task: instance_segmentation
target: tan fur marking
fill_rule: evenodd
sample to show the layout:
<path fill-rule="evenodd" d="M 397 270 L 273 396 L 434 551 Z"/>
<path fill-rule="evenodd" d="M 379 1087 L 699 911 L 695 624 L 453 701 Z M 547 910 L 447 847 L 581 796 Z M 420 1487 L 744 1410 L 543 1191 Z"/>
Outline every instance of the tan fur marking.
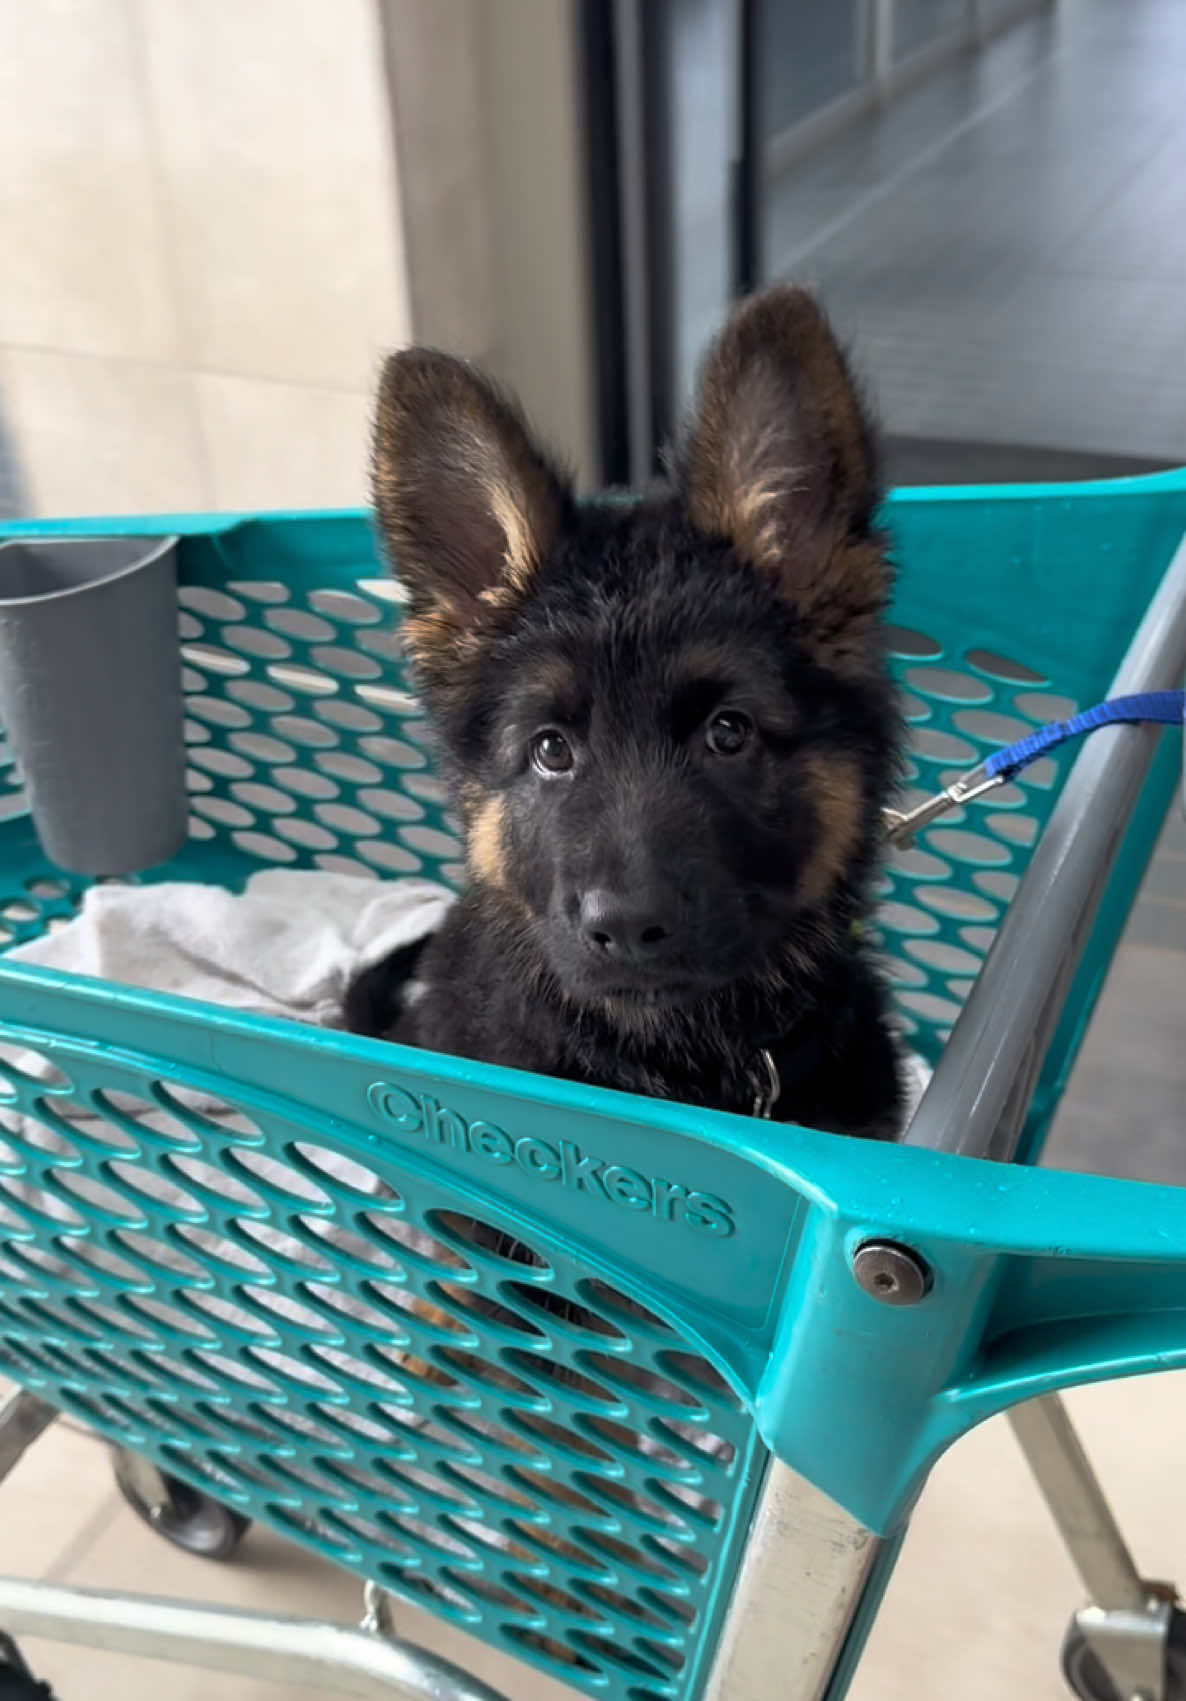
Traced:
<path fill-rule="evenodd" d="M 400 629 L 406 651 L 412 660 L 432 671 L 451 661 L 458 661 L 472 655 L 478 646 L 477 637 L 461 623 L 449 604 L 437 604 L 405 619 Z"/>
<path fill-rule="evenodd" d="M 385 548 L 420 619 L 409 623 L 409 641 L 417 661 L 442 670 L 484 618 L 516 604 L 551 546 L 568 510 L 569 485 L 534 441 L 517 406 L 473 367 L 434 350 L 406 349 L 386 360 L 379 392 L 372 448 L 372 487 Z"/>
<path fill-rule="evenodd" d="M 406 616 L 400 628 L 405 648 L 415 659 L 426 659 L 453 645 L 457 635 L 457 628 L 446 607 L 439 605 L 419 614 Z"/>
<path fill-rule="evenodd" d="M 819 833 L 816 845 L 803 871 L 799 894 L 805 903 L 812 904 L 823 901 L 843 874 L 857 843 L 861 827 L 862 809 L 861 780 L 857 764 L 845 756 L 810 753 L 804 757 L 810 796 L 817 814 Z"/>
<path fill-rule="evenodd" d="M 783 493 L 781 487 L 769 476 L 764 484 L 760 479 L 734 486 L 732 505 L 726 517 L 725 534 L 734 538 L 741 553 L 756 566 L 774 569 L 780 565 L 783 553 L 777 506 Z"/>
<path fill-rule="evenodd" d="M 758 369 L 745 380 L 737 369 L 723 373 L 710 370 L 703 392 L 700 431 L 699 477 L 694 470 L 691 493 L 693 521 L 702 528 L 731 539 L 739 552 L 757 566 L 777 569 L 783 561 L 786 539 L 779 512 L 798 485 L 800 470 L 792 463 L 790 441 L 784 425 L 785 399 L 776 392 L 769 373 Z"/>
<path fill-rule="evenodd" d="M 395 1355 L 395 1364 L 420 1381 L 439 1386 L 450 1386 L 455 1384 L 456 1378 L 415 1354 L 402 1352 Z M 457 1335 L 457 1320 L 441 1308 L 417 1297 L 411 1297 L 408 1309 L 424 1321 L 452 1335 Z"/>
<path fill-rule="evenodd" d="M 504 800 L 499 796 L 487 796 L 476 809 L 469 824 L 468 839 L 469 860 L 474 874 L 488 885 L 503 889 L 506 883 L 504 830 Z"/>
<path fill-rule="evenodd" d="M 507 582 L 500 582 L 481 591 L 477 601 L 493 612 L 499 612 L 511 609 L 519 600 L 521 593 L 519 589 Z"/>
<path fill-rule="evenodd" d="M 504 572 L 509 585 L 520 593 L 524 591 L 538 563 L 538 540 L 519 494 L 506 481 L 487 482 L 486 488 L 492 511 L 506 538 Z"/>

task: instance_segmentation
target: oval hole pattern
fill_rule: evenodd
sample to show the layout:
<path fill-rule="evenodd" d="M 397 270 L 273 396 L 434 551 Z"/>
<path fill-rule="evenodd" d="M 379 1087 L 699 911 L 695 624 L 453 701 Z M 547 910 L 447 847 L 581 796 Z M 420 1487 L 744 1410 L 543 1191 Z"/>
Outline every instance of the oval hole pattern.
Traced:
<path fill-rule="evenodd" d="M 58 1069 L 57 1088 L 73 1108 L 69 1140 L 33 1114 L 45 1081 L 13 1072 L 23 1133 L 9 1133 L 0 1170 L 0 1207 L 19 1229 L 0 1269 L 0 1362 L 35 1375 L 55 1403 L 104 1434 L 205 1485 L 228 1505 L 326 1550 L 341 1564 L 407 1598 L 422 1598 L 497 1645 L 513 1627 L 533 1626 L 539 1641 L 518 1651 L 595 1696 L 620 1667 L 635 1674 L 634 1695 L 681 1701 L 708 1603 L 735 1571 L 741 1539 L 729 1515 L 750 1492 L 760 1450 L 748 1410 L 693 1340 L 542 1236 L 529 1242 L 472 1213 L 450 1180 L 400 1168 L 398 1147 L 344 1149 L 329 1118 L 314 1128 L 280 1113 L 283 1100 L 239 1104 L 173 1077 L 161 1083 L 122 1060 L 94 1060 L 83 1046 Z M 95 1134 L 103 1119 L 118 1118 L 119 1147 Z"/>
<path fill-rule="evenodd" d="M 893 852 L 882 884 L 875 939 L 883 951 L 903 1027 L 913 1045 L 935 1061 L 978 971 L 1057 794 L 1062 759 L 1046 758 L 1011 784 L 965 809 L 948 813 L 923 832 L 910 850 Z M 1080 706 L 1039 662 L 1023 653 L 1007 653 L 993 645 L 965 647 L 919 629 L 894 626 L 888 634 L 892 669 L 903 686 L 914 775 L 900 801 L 917 801 L 994 752 L 1049 720 L 1065 718 Z"/>
<path fill-rule="evenodd" d="M 188 730 L 192 764 L 191 837 L 213 855 L 298 868 L 332 868 L 381 878 L 420 874 L 455 886 L 463 872 L 461 848 L 443 791 L 434 787 L 422 711 L 400 659 L 397 630 L 401 602 L 362 560 L 349 583 L 299 588 L 276 581 L 236 580 L 227 592 L 204 586 L 182 587 L 186 648 L 195 665 L 187 674 Z"/>

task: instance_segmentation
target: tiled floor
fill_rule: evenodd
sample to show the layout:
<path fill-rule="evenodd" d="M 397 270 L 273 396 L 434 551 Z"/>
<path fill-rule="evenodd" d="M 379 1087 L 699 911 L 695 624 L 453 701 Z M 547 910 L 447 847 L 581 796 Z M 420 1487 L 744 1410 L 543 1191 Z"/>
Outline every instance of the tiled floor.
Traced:
<path fill-rule="evenodd" d="M 1009 31 L 981 55 L 966 57 L 870 121 L 849 129 L 775 185 L 770 195 L 767 270 L 819 286 L 869 378 L 889 430 L 899 434 L 1028 444 L 1186 460 L 1186 105 L 1181 92 L 1186 53 L 1186 9 L 1176 0 L 1064 0 L 1051 11 Z"/>
<path fill-rule="evenodd" d="M 1110 976 L 1105 992 L 1046 1148 L 1045 1161 L 1056 1167 L 1186 1186 L 1186 823 L 1179 813 L 1169 823 Z"/>
<path fill-rule="evenodd" d="M 79 1585 L 232 1605 L 248 1610 L 358 1622 L 362 1612 L 361 1589 L 349 1576 L 257 1527 L 250 1532 L 232 1563 L 219 1565 L 190 1558 L 162 1541 L 128 1511 L 115 1488 L 106 1449 L 82 1432 L 59 1425 L 41 1438 L 5 1485 L 0 1525 L 0 1572 Z M 22 1641 L 22 1652 L 37 1674 L 51 1681 L 60 1701 L 160 1701 L 165 1694 L 176 1701 L 288 1701 L 290 1688 L 65 1646 Z M 414 1609 L 404 1608 L 398 1618 L 403 1635 L 445 1654 L 502 1689 L 515 1701 L 563 1701 L 569 1693 L 541 1676 L 523 1689 L 522 1668 L 447 1630 Z"/>
<path fill-rule="evenodd" d="M 1005 1422 L 996 1420 L 968 1438 L 940 1464 L 927 1488 L 852 1691 L 853 1701 L 1067 1701 L 1057 1667 L 1058 1647 L 1070 1613 L 1081 1603 L 1081 1592 Z M 348 1578 L 261 1530 L 251 1531 L 233 1564 L 217 1567 L 172 1551 L 127 1512 L 113 1489 L 105 1453 L 95 1442 L 64 1429 L 44 1436 L 6 1485 L 0 1529 L 0 1571 L 89 1586 L 226 1603 L 248 1609 L 314 1615 L 349 1622 L 359 1616 L 358 1592 Z M 1176 1462 L 1186 1413 L 1186 1373 L 1081 1391 L 1072 1397 L 1073 1409 L 1144 1568 L 1153 1576 L 1186 1576 L 1186 1488 Z M 28 1640 L 23 1648 L 38 1674 L 52 1681 L 60 1701 L 228 1701 L 296 1701 L 289 1688 Z M 572 1692 L 506 1661 L 409 1608 L 398 1615 L 401 1630 L 499 1686 L 511 1701 L 575 1701 Z"/>

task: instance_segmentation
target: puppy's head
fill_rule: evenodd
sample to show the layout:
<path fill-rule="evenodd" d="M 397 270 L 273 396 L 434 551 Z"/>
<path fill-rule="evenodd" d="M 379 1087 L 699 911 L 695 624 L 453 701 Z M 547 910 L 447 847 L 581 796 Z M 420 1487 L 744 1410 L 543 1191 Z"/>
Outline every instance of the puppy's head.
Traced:
<path fill-rule="evenodd" d="M 883 544 L 870 528 L 877 495 L 869 432 L 840 353 L 819 310 L 803 292 L 783 287 L 753 299 L 727 325 L 707 358 L 672 493 L 651 503 L 575 505 L 566 482 L 534 442 L 518 410 L 466 364 L 420 349 L 392 356 L 383 373 L 375 438 L 374 497 L 386 548 L 411 600 L 405 631 L 426 704 L 454 773 L 473 879 L 521 921 L 559 984 L 573 1000 L 621 1008 L 686 1003 L 736 981 L 781 974 L 810 944 L 833 937 L 860 906 L 896 752 L 897 725 L 878 629 L 890 582 Z"/>

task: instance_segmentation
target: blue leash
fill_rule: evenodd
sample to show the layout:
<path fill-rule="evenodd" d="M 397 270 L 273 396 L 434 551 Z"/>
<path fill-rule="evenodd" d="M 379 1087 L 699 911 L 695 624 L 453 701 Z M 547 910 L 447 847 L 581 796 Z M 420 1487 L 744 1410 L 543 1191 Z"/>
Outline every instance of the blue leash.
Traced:
<path fill-rule="evenodd" d="M 1167 690 L 1143 693 L 1111 699 L 1062 721 L 1053 722 L 989 757 L 983 764 L 984 775 L 1009 780 L 1036 759 L 1069 740 L 1107 725 L 1150 723 L 1181 724 L 1186 718 L 1186 691 Z"/>
<path fill-rule="evenodd" d="M 1147 724 L 1186 725 L 1186 690 L 1164 690 L 1114 698 L 1062 721 L 1052 722 L 999 751 L 961 775 L 952 784 L 907 812 L 886 810 L 886 834 L 892 843 L 907 845 L 921 828 L 951 809 L 957 808 L 1012 780 L 1022 769 L 1067 741 L 1109 725 Z"/>

